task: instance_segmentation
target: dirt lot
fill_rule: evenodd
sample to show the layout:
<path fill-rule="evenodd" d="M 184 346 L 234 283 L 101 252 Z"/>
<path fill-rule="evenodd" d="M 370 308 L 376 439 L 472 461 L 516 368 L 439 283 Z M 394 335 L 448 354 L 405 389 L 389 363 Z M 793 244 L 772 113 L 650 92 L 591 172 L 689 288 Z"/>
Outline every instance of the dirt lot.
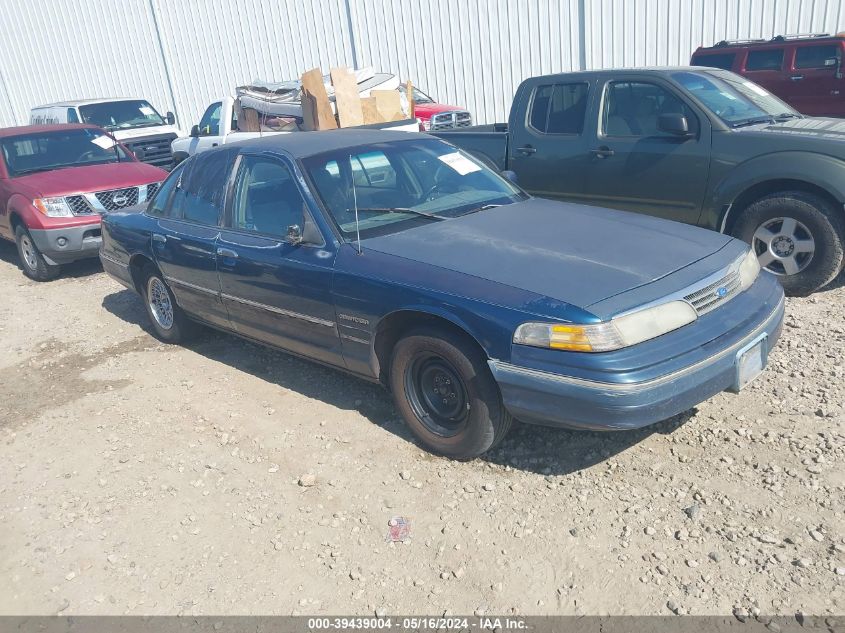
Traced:
<path fill-rule="evenodd" d="M 105 276 L 95 262 L 76 265 L 59 281 L 40 285 L 25 279 L 16 267 L 13 247 L 1 244 L 0 259 L 0 614 L 224 614 L 406 613 L 727 614 L 737 608 L 767 614 L 842 614 L 845 610 L 845 438 L 843 430 L 844 280 L 812 298 L 789 301 L 784 340 L 772 354 L 770 371 L 740 395 L 722 394 L 689 413 L 641 432 L 598 434 L 517 426 L 499 450 L 486 458 L 463 464 L 433 457 L 415 446 L 384 391 L 341 374 L 210 331 L 188 347 L 164 346 L 148 334 L 141 301 Z M 389 518 L 397 514 L 409 518 L 413 535 L 408 543 L 386 543 Z"/>

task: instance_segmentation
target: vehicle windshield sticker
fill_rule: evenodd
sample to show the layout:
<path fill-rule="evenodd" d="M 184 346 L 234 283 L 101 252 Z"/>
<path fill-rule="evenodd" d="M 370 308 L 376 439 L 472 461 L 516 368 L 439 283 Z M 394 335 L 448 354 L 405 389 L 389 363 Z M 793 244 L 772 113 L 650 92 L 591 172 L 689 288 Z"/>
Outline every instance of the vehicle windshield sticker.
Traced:
<path fill-rule="evenodd" d="M 752 82 L 743 82 L 743 85 L 757 94 L 761 96 L 769 96 L 769 93 L 760 86 Z"/>
<path fill-rule="evenodd" d="M 109 136 L 101 135 L 91 140 L 92 143 L 104 149 L 109 149 L 114 147 L 115 143 Z"/>
<path fill-rule="evenodd" d="M 466 175 L 470 173 L 476 172 L 481 170 L 481 167 L 476 164 L 458 152 L 455 152 L 439 156 L 438 159 L 453 169 L 461 175 Z"/>
<path fill-rule="evenodd" d="M 154 114 L 154 112 L 152 108 L 147 106 L 141 106 L 140 105 L 139 110 L 143 115 L 150 116 Z"/>

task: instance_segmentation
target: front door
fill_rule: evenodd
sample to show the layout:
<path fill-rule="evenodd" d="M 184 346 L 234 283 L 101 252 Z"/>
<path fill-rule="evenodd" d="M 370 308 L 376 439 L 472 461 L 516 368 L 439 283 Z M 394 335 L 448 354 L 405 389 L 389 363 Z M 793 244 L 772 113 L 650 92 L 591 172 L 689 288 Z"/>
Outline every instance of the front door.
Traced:
<path fill-rule="evenodd" d="M 708 178 L 710 155 L 710 128 L 704 116 L 700 116 L 669 86 L 646 80 L 610 81 L 605 85 L 598 132 L 594 137 L 590 154 L 590 167 L 587 171 L 586 192 L 593 204 L 638 212 L 690 223 L 697 222 L 705 193 Z M 658 122 L 661 114 L 682 114 L 686 116 L 691 134 L 683 137 L 661 131 Z"/>
<path fill-rule="evenodd" d="M 509 147 L 508 161 L 511 169 L 518 173 L 520 187 L 537 196 L 561 200 L 581 200 L 584 194 L 583 183 L 589 163 L 585 158 L 588 152 L 587 140 L 584 133 L 586 114 L 592 98 L 591 84 L 583 81 L 537 84 L 528 97 L 528 116 L 525 124 L 513 126 Z"/>
<path fill-rule="evenodd" d="M 842 44 L 818 44 L 800 43 L 795 46 L 794 64 L 789 76 L 792 85 L 788 101 L 797 111 L 810 116 L 831 116 L 840 117 L 845 116 L 845 81 L 839 77 L 842 71 Z"/>
<path fill-rule="evenodd" d="M 157 218 L 157 227 L 151 235 L 153 252 L 158 264 L 180 307 L 190 314 L 215 325 L 229 326 L 228 316 L 220 296 L 216 252 L 226 188 L 220 184 L 226 182 L 236 151 L 226 150 L 203 155 L 185 164 L 176 177 L 169 200 L 168 213 Z"/>
<path fill-rule="evenodd" d="M 222 117 L 225 113 L 224 103 L 220 102 L 209 104 L 198 125 L 198 136 L 193 136 L 190 141 L 188 154 L 191 155 L 205 151 L 224 143 L 226 131 L 221 123 Z"/>
<path fill-rule="evenodd" d="M 225 226 L 217 242 L 216 257 L 223 302 L 230 315 L 232 327 L 242 335 L 303 355 L 343 367 L 331 290 L 335 252 L 333 247 L 320 243 L 297 243 L 289 238 L 289 228 L 295 226 L 302 230 L 312 221 L 293 174 L 292 166 L 281 158 L 248 154 L 241 156 Z"/>

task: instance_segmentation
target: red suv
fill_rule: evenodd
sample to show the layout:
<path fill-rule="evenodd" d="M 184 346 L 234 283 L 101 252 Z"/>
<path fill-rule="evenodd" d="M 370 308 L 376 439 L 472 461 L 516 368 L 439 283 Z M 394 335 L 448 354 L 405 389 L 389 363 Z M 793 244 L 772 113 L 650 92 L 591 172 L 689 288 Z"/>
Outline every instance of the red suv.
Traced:
<path fill-rule="evenodd" d="M 770 40 L 751 40 L 723 41 L 711 47 L 698 49 L 693 55 L 691 65 L 713 67 L 732 71 L 745 77 L 775 94 L 800 112 L 810 116 L 831 117 L 845 117 L 845 81 L 843 77 L 843 55 L 845 51 L 845 32 L 834 36 L 824 34 L 812 35 L 778 36 Z"/>
<path fill-rule="evenodd" d="M 62 264 L 84 258 L 97 256 L 101 241 L 100 218 L 102 214 L 142 203 L 153 195 L 167 175 L 165 171 L 141 162 L 103 129 L 88 125 L 44 125 L 0 129 L 0 237 L 16 242 L 22 269 L 27 276 L 38 281 L 47 281 L 59 275 Z"/>

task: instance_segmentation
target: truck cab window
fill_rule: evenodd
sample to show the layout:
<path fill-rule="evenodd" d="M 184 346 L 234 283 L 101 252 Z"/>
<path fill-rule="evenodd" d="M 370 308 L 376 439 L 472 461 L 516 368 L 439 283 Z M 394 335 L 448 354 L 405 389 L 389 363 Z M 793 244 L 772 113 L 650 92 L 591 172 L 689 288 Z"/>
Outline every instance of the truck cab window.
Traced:
<path fill-rule="evenodd" d="M 679 113 L 687 117 L 690 131 L 696 134 L 698 130 L 698 120 L 689 108 L 678 98 L 663 88 L 655 84 L 636 82 L 615 82 L 608 85 L 606 91 L 603 118 L 603 131 L 606 136 L 615 137 L 660 137 L 673 135 L 661 131 L 658 125 L 660 114 Z"/>
<path fill-rule="evenodd" d="M 199 123 L 200 135 L 205 136 L 217 136 L 220 132 L 220 121 L 222 106 L 222 102 L 217 102 L 208 106 Z"/>
<path fill-rule="evenodd" d="M 537 131 L 546 134 L 565 134 L 578 135 L 583 131 L 588 97 L 588 83 L 569 83 L 567 84 L 555 84 L 538 86 L 535 90 L 530 113 L 530 126 Z"/>
<path fill-rule="evenodd" d="M 276 160 L 257 156 L 244 156 L 240 165 L 232 203 L 232 228 L 283 238 L 287 235 L 287 228 L 292 225 L 303 226 L 305 203 L 290 169 L 284 164 Z"/>

